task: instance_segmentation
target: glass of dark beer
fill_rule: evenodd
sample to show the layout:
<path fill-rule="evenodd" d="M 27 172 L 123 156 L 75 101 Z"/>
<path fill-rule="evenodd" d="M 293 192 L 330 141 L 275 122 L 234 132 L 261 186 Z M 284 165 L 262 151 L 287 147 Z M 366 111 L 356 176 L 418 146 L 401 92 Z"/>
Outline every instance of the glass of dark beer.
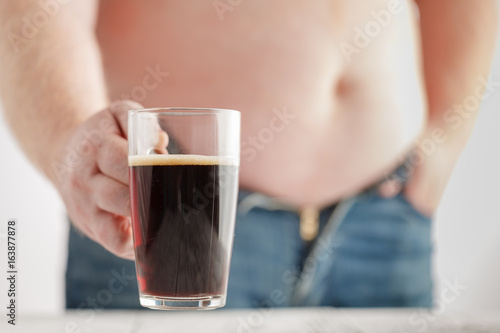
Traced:
<path fill-rule="evenodd" d="M 237 196 L 240 147 L 240 113 L 234 110 L 210 109 L 166 108 L 133 110 L 129 112 L 128 131 L 131 208 L 137 274 L 141 305 L 155 309 L 211 309 L 223 307 L 225 303 L 232 247 Z"/>

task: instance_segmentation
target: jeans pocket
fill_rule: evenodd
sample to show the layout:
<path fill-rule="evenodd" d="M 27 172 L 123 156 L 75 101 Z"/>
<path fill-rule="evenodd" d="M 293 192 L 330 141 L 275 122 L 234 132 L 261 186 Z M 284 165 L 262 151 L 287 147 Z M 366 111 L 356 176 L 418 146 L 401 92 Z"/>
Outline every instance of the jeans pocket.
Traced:
<path fill-rule="evenodd" d="M 403 204 L 409 208 L 415 215 L 417 217 L 421 219 L 429 221 L 432 220 L 432 216 L 428 216 L 427 214 L 423 213 L 412 204 L 405 195 L 403 190 L 400 194 L 398 194 L 396 198 Z"/>
<path fill-rule="evenodd" d="M 335 266 L 332 270 L 333 277 L 331 281 L 335 281 L 334 291 L 339 301 L 338 304 L 344 306 L 378 306 L 395 307 L 402 306 L 429 307 L 432 302 L 432 261 L 431 220 L 416 210 L 407 199 L 400 194 L 392 198 L 383 198 L 374 191 L 361 198 L 346 217 L 336 236 L 340 244 L 336 252 Z"/>

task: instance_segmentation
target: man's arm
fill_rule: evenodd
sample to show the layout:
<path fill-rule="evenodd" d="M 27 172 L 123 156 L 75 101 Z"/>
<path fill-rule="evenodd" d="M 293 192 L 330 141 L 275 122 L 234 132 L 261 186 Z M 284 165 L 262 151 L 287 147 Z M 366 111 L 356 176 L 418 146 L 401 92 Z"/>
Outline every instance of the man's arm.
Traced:
<path fill-rule="evenodd" d="M 423 164 L 417 167 L 407 189 L 407 196 L 421 211 L 430 215 L 436 209 L 450 174 L 461 152 L 469 139 L 476 120 L 479 103 L 474 105 L 473 99 L 482 99 L 494 51 L 497 25 L 497 7 L 496 0 L 416 0 L 420 12 L 425 82 L 428 99 L 429 115 L 427 130 L 422 140 L 430 139 L 439 137 L 435 151 L 428 154 Z"/>
<path fill-rule="evenodd" d="M 115 254 L 132 259 L 133 255 L 128 188 L 127 147 L 127 110 L 138 105 L 125 102 L 118 102 L 105 109 L 108 103 L 99 51 L 94 32 L 98 0 L 73 0 L 60 5 L 58 1 L 42 2 L 35 0 L 12 1 L 0 0 L 0 92 L 7 120 L 22 149 L 35 165 L 50 178 L 60 193 L 74 225 L 88 236 Z M 47 9 L 41 6 L 48 3 L 58 6 Z"/>
<path fill-rule="evenodd" d="M 38 0 L 11 1 L 5 0 L 0 2 L 0 27 L 1 31 L 0 46 L 0 65 L 2 72 L 0 79 L 0 91 L 7 121 L 25 153 L 38 168 L 54 181 L 55 176 L 50 165 L 58 151 L 62 137 L 68 136 L 87 118 L 108 105 L 98 49 L 94 36 L 94 23 L 98 3 L 94 0 L 85 0 L 71 1 L 58 6 L 51 16 L 40 6 Z M 40 17 L 48 17 L 46 25 L 42 25 L 36 21 L 36 13 Z M 77 10 L 83 14 L 77 16 Z"/>

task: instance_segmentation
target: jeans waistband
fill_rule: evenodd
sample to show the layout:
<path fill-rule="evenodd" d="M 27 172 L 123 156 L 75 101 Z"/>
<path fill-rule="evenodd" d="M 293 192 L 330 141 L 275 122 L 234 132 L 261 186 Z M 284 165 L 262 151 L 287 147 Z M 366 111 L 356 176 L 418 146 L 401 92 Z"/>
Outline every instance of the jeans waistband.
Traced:
<path fill-rule="evenodd" d="M 260 208 L 272 211 L 285 211 L 299 214 L 301 213 L 301 209 L 277 199 L 258 192 L 254 192 L 242 189 L 240 187 L 238 199 L 238 212 L 242 214 L 246 214 L 254 208 Z M 380 180 L 360 191 L 356 196 L 376 191 L 381 184 L 387 181 L 397 181 L 401 186 L 402 189 L 411 176 L 411 167 L 414 154 L 412 150 L 406 157 L 403 162 Z M 343 200 L 341 200 L 321 209 L 321 211 L 330 210 Z"/>

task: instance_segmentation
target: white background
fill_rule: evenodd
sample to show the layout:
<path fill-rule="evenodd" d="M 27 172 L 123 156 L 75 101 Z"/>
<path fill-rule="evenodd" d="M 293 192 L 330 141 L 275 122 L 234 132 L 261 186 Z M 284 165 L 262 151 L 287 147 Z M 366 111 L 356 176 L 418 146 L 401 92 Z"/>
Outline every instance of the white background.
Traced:
<path fill-rule="evenodd" d="M 435 250 L 436 298 L 447 309 L 494 309 L 500 311 L 500 119 L 500 87 L 496 87 L 493 95 L 484 102 L 476 129 L 453 174 L 435 221 Z M 19 261 L 18 302 L 20 315 L 63 312 L 64 304 L 64 273 L 66 256 L 67 226 L 64 208 L 53 187 L 31 165 L 21 152 L 8 130 L 4 120 L 0 119 L 0 227 L 3 233 L 7 219 L 16 218 L 19 222 Z M 444 281 L 457 282 L 467 289 L 449 303 L 447 298 L 443 299 L 439 287 L 446 286 Z M 497 52 L 492 79 L 500 83 L 500 52 Z M 0 273 L 0 307 L 6 302 L 6 292 L 5 278 Z M 0 254 L 0 271 L 5 273 L 5 243 L 2 239 Z"/>

